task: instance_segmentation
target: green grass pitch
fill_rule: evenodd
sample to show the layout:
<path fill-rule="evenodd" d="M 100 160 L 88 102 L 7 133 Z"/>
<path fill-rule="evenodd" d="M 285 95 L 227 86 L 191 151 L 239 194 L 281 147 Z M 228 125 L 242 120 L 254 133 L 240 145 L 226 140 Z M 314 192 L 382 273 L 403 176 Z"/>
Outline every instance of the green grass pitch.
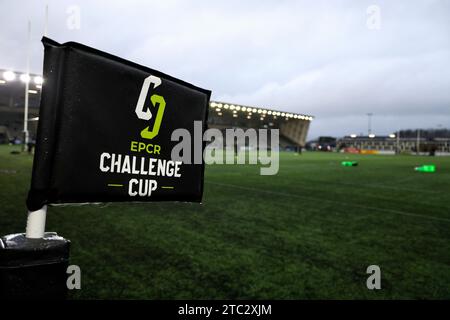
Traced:
<path fill-rule="evenodd" d="M 280 153 L 280 173 L 275 176 L 259 176 L 259 166 L 208 165 L 206 169 L 204 201 L 203 205 L 178 203 L 120 204 L 56 207 L 50 207 L 47 219 L 47 231 L 55 231 L 72 241 L 71 264 L 79 265 L 82 271 L 82 289 L 69 292 L 71 298 L 224 299 L 331 299 L 450 298 L 450 158 L 432 157 L 365 155 L 350 155 L 331 153 Z M 25 197 L 29 186 L 32 157 L 25 154 L 13 155 L 9 152 L 20 147 L 0 146 L 0 235 L 23 232 L 26 220 Z M 381 267 L 381 290 L 367 290 L 366 285 L 366 267 L 373 264 Z M 433 162 L 437 167 L 437 173 L 414 172 L 414 166 Z M 359 161 L 358 167 L 342 167 L 342 160 Z"/>

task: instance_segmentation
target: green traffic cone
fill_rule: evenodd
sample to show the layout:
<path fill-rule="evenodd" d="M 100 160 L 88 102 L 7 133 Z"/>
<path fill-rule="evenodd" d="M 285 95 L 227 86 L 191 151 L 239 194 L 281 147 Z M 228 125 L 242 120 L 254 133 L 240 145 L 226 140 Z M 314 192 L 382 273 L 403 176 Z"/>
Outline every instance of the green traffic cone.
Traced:
<path fill-rule="evenodd" d="M 341 164 L 343 166 L 357 166 L 358 164 L 358 162 L 356 161 L 342 161 Z"/>
<path fill-rule="evenodd" d="M 424 172 L 435 172 L 436 170 L 436 169 L 435 165 L 431 164 L 427 165 L 423 165 L 416 167 L 415 166 L 415 171 Z"/>

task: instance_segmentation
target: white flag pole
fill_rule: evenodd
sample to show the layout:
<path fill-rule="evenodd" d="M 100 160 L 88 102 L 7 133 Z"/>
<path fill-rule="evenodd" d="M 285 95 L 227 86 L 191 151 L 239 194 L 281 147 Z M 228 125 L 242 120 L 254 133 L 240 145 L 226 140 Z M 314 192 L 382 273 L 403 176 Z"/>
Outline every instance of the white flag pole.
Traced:
<path fill-rule="evenodd" d="M 28 211 L 27 223 L 26 228 L 26 238 L 36 239 L 37 238 L 43 238 L 45 233 L 46 215 L 47 211 L 47 207 L 45 204 L 41 209 L 34 211 Z M 31 24 L 29 21 L 28 28 L 28 41 L 27 64 L 27 74 L 29 74 L 30 53 L 31 41 Z M 26 82 L 26 89 L 25 96 L 26 94 L 25 107 L 25 125 L 27 125 L 28 119 L 28 82 Z M 44 28 L 44 35 L 47 35 L 48 6 L 46 6 Z M 28 132 L 26 126 L 26 138 L 28 141 Z"/>
<path fill-rule="evenodd" d="M 42 208 L 36 211 L 28 211 L 28 214 L 26 230 L 26 238 L 44 238 L 46 218 L 47 208 L 45 204 Z"/>
<path fill-rule="evenodd" d="M 47 211 L 47 207 L 45 204 L 42 208 L 36 211 L 28 211 L 28 215 L 26 229 L 26 238 L 43 238 L 45 233 L 46 215 Z M 48 5 L 47 3 L 45 8 L 44 29 L 44 36 L 47 36 L 48 30 Z M 30 32 L 31 28 L 29 23 L 28 49 L 27 66 L 27 72 L 28 74 L 29 62 L 30 38 Z M 27 88 L 26 95 L 29 93 Z M 26 108 L 29 106 L 27 104 Z"/>

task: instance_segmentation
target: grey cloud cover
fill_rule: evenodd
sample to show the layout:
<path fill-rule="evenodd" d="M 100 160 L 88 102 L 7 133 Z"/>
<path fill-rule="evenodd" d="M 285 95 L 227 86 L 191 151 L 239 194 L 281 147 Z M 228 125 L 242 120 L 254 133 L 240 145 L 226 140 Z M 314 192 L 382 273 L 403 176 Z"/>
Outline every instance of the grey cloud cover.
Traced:
<path fill-rule="evenodd" d="M 310 137 L 365 132 L 367 127 L 366 112 L 374 112 L 373 125 L 375 133 L 384 134 L 402 128 L 450 126 L 450 2 L 428 0 L 414 1 L 329 1 L 49 1 L 49 37 L 61 42 L 77 41 L 163 71 L 214 91 L 213 99 L 278 108 L 282 110 L 311 114 L 317 116 L 311 127 Z M 27 18 L 32 20 L 32 71 L 39 73 L 42 68 L 42 46 L 39 42 L 43 32 L 45 1 L 0 1 L 0 68 L 25 69 L 26 29 Z M 366 10 L 369 5 L 377 5 L 381 10 L 381 30 L 371 30 L 365 25 L 368 17 Z M 72 31 L 67 28 L 68 7 L 77 5 L 81 14 L 81 29 Z"/>

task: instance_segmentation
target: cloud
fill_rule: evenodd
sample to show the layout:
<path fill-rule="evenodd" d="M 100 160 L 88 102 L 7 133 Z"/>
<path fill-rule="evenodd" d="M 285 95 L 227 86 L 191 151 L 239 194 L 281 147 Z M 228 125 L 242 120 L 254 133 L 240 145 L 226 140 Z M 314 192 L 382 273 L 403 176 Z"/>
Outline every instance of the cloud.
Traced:
<path fill-rule="evenodd" d="M 444 115 L 449 113 L 450 99 L 450 91 L 445 89 L 450 87 L 450 74 L 443 74 L 439 66 L 447 63 L 448 57 L 447 52 L 428 55 L 387 59 L 356 60 L 346 61 L 329 65 L 303 73 L 284 83 L 280 83 L 273 81 L 267 83 L 256 91 L 235 95 L 224 95 L 220 98 L 225 101 L 230 100 L 247 101 L 251 104 L 265 105 L 266 101 L 276 101 L 276 105 L 283 106 L 289 111 L 294 111 L 298 108 L 309 114 L 314 114 L 320 117 L 335 117 L 341 115 L 357 115 L 372 111 L 385 115 L 422 115 L 426 109 L 426 114 Z"/>

